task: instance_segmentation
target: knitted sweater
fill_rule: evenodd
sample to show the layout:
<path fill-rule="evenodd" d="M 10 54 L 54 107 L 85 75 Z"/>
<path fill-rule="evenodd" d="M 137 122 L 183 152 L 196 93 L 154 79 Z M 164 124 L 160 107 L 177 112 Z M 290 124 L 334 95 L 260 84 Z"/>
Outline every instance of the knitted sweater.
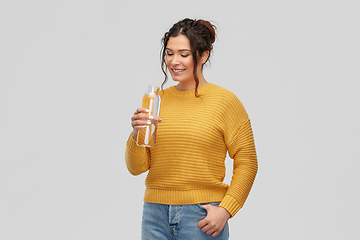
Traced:
<path fill-rule="evenodd" d="M 125 155 L 127 167 L 131 174 L 137 175 L 149 170 L 145 183 L 146 187 L 144 199 L 145 202 L 174 205 L 193 204 L 212 202 L 221 202 L 219 206 L 224 207 L 233 217 L 243 205 L 250 191 L 257 172 L 257 159 L 252 130 L 248 116 L 241 102 L 231 91 L 210 83 L 198 88 L 199 98 L 195 98 L 194 91 L 178 91 L 174 85 L 160 92 L 161 100 L 160 117 L 163 121 L 158 126 L 155 148 L 146 148 L 137 146 L 131 134 L 128 139 Z M 230 186 L 223 182 L 225 175 L 225 160 L 227 152 L 233 160 L 233 174 Z"/>

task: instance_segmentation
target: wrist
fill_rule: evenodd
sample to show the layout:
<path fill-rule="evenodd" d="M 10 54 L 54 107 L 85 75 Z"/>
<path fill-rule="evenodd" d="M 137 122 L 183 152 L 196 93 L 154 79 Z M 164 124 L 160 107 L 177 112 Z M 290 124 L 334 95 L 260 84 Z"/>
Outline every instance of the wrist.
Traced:
<path fill-rule="evenodd" d="M 228 219 L 232 216 L 231 215 L 225 208 L 220 206 L 221 210 L 222 209 L 224 213 L 224 216 L 225 214 Z"/>

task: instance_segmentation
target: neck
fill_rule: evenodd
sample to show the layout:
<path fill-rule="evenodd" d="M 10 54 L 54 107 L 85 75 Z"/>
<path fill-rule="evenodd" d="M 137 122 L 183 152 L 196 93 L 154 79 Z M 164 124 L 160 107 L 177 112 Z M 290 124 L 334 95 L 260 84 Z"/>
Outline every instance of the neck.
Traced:
<path fill-rule="evenodd" d="M 176 85 L 176 89 L 180 91 L 187 91 L 194 90 L 196 86 L 196 83 L 194 79 L 193 81 L 185 82 L 180 82 L 180 83 Z M 199 88 L 206 84 L 207 82 L 202 74 L 203 73 L 199 74 L 198 73 L 199 84 Z"/>

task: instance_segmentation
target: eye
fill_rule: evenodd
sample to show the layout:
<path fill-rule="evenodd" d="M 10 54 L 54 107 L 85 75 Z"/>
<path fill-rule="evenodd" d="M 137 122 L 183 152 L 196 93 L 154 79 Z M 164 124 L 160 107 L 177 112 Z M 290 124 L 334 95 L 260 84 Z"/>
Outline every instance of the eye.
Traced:
<path fill-rule="evenodd" d="M 186 55 L 180 55 L 183 57 L 188 57 L 190 55 L 188 54 Z"/>
<path fill-rule="evenodd" d="M 174 54 L 170 52 L 166 52 L 166 55 L 171 56 Z"/>

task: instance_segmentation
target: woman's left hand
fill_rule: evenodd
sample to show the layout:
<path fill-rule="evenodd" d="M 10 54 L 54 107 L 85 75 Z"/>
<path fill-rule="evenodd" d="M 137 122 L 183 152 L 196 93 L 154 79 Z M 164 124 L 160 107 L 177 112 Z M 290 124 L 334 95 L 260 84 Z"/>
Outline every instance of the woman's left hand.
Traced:
<path fill-rule="evenodd" d="M 199 221 L 198 226 L 200 229 L 201 227 L 202 232 L 206 232 L 206 234 L 213 236 L 211 237 L 216 237 L 223 229 L 231 215 L 230 214 L 227 210 L 222 207 L 214 206 L 210 204 L 203 205 L 203 206 L 207 211 L 207 215 L 203 220 Z"/>

